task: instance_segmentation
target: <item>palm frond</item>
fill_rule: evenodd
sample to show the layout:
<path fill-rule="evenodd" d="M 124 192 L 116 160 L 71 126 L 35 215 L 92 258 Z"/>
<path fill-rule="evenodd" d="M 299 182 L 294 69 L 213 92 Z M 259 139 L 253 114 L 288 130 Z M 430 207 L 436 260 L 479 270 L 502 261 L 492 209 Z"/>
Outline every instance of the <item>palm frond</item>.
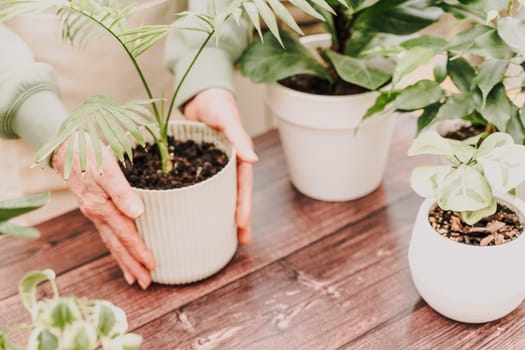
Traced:
<path fill-rule="evenodd" d="M 145 140 L 140 129 L 153 130 L 156 125 L 151 118 L 151 113 L 143 106 L 154 101 L 150 100 L 135 101 L 119 105 L 112 97 L 105 95 L 99 95 L 90 98 L 81 106 L 72 112 L 61 128 L 60 132 L 40 149 L 37 154 L 36 163 L 45 160 L 62 142 L 67 142 L 66 155 L 64 170 L 64 179 L 68 178 L 72 169 L 74 157 L 74 148 L 78 140 L 79 163 L 81 171 L 85 171 L 87 165 L 88 143 L 86 137 L 90 138 L 91 149 L 96 158 L 98 170 L 102 173 L 103 165 L 102 148 L 103 138 L 119 161 L 124 161 L 126 155 L 132 160 L 132 140 L 144 146 Z"/>

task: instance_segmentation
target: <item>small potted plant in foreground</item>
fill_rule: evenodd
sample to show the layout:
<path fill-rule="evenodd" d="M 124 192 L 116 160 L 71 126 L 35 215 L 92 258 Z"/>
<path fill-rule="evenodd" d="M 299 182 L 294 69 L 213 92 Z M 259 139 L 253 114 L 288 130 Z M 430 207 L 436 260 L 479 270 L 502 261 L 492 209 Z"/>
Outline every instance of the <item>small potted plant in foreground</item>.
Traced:
<path fill-rule="evenodd" d="M 90 0 L 60 0 L 28 1 L 4 0 L 0 9 L 0 17 L 9 18 L 28 12 L 41 11 L 51 8 L 56 9 L 62 25 L 63 37 L 74 43 L 82 43 L 100 31 L 113 37 L 130 59 L 144 86 L 147 99 L 120 104 L 108 95 L 93 96 L 72 113 L 64 123 L 58 135 L 41 148 L 37 155 L 37 163 L 44 160 L 63 143 L 67 143 L 64 177 L 69 177 L 73 164 L 73 149 L 78 146 L 80 170 L 86 170 L 88 149 L 92 150 L 99 169 L 102 170 L 102 137 L 116 156 L 124 165 L 125 174 L 145 203 L 145 214 L 136 220 L 139 233 L 155 256 L 156 268 L 152 273 L 152 281 L 169 284 L 190 283 L 212 275 L 227 264 L 235 252 L 237 245 L 235 218 L 236 192 L 236 158 L 234 149 L 224 135 L 199 123 L 177 121 L 170 123 L 169 118 L 182 85 L 204 48 L 214 36 L 218 42 L 224 21 L 243 21 L 246 16 L 259 28 L 259 16 L 277 36 L 275 16 L 272 9 L 291 26 L 295 23 L 287 10 L 277 1 L 249 0 L 239 1 L 220 11 L 216 9 L 214 0 L 208 0 L 208 14 L 186 13 L 181 15 L 192 16 L 196 24 L 177 28 L 177 21 L 169 25 L 152 25 L 129 28 L 127 18 L 133 11 L 133 5 L 120 7 L 117 2 Z M 197 30 L 205 33 L 202 45 L 180 79 L 165 109 L 165 99 L 155 99 L 137 58 L 172 30 Z M 306 2 L 299 2 L 299 8 L 312 9 Z M 145 106 L 151 106 L 152 113 Z"/>
<path fill-rule="evenodd" d="M 105 350 L 130 350 L 135 349 L 142 343 L 142 337 L 133 333 L 127 333 L 128 324 L 124 311 L 106 300 L 91 300 L 73 297 L 60 297 L 55 281 L 55 273 L 50 269 L 28 273 L 19 284 L 19 294 L 26 309 L 31 315 L 32 321 L 30 325 L 21 324 L 0 331 L 0 350 L 52 350 L 61 349 L 92 350 L 101 348 Z M 47 280 L 51 283 L 53 298 L 36 301 L 36 290 L 39 285 Z M 29 332 L 28 343 L 23 346 L 18 344 L 11 339 L 14 335 L 24 331 Z"/>
<path fill-rule="evenodd" d="M 267 106 L 278 122 L 280 135 L 293 184 L 303 193 L 317 199 L 334 201 L 355 199 L 365 195 L 376 189 L 382 180 L 386 164 L 394 120 L 387 115 L 374 117 L 361 123 L 363 117 L 379 95 L 377 91 L 392 81 L 395 83 L 418 66 L 408 66 L 402 63 L 396 65 L 394 60 L 372 51 L 375 46 L 388 42 L 398 42 L 408 35 L 412 35 L 439 19 L 443 12 L 438 6 L 428 6 L 428 1 L 329 1 L 336 11 L 321 9 L 323 22 L 329 34 L 308 36 L 300 40 L 287 32 L 281 31 L 284 47 L 268 33 L 263 43 L 256 41 L 241 55 L 242 73 L 256 83 L 274 83 L 267 86 L 265 98 Z M 375 112 L 384 111 L 376 107 Z"/>
<path fill-rule="evenodd" d="M 487 322 L 504 316 L 520 305 L 525 296 L 525 283 L 519 271 L 525 263 L 525 239 L 523 232 L 525 225 L 525 203 L 507 194 L 525 179 L 525 146 L 515 144 L 511 136 L 499 132 L 491 134 L 480 142 L 481 135 L 461 141 L 444 138 L 434 131 L 427 131 L 415 139 L 409 150 L 410 156 L 427 154 L 444 156 L 449 161 L 449 165 L 422 166 L 414 169 L 411 176 L 411 185 L 418 194 L 426 198 L 418 212 L 409 247 L 409 264 L 413 280 L 418 291 L 425 301 L 438 312 L 455 320 L 471 323 Z"/>

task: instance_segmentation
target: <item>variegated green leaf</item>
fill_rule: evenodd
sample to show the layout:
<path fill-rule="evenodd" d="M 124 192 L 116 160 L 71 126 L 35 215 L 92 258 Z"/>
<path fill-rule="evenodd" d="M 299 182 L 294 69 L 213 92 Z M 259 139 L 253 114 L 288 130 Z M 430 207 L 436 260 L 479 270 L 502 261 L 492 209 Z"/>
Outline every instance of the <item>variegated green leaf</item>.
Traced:
<path fill-rule="evenodd" d="M 36 290 L 39 284 L 44 282 L 49 281 L 54 291 L 55 297 L 58 297 L 58 292 L 55 281 L 56 276 L 54 271 L 49 269 L 39 271 L 35 271 L 28 274 L 23 278 L 19 285 L 18 289 L 23 303 L 26 309 L 31 312 L 36 303 Z"/>
<path fill-rule="evenodd" d="M 417 194 L 425 198 L 435 197 L 437 192 L 438 184 L 443 181 L 445 177 L 452 169 L 450 166 L 444 165 L 439 166 L 421 166 L 414 168 L 411 174 L 410 181 L 411 186 Z"/>
<path fill-rule="evenodd" d="M 497 202 L 495 198 L 494 197 L 491 203 L 488 207 L 484 208 L 474 211 L 465 211 L 461 212 L 461 216 L 463 221 L 467 224 L 469 225 L 473 225 L 479 221 L 483 218 L 493 215 L 497 210 Z"/>
<path fill-rule="evenodd" d="M 443 210 L 464 211 L 474 211 L 488 207 L 492 203 L 493 197 L 489 184 L 481 172 L 477 168 L 464 165 L 460 165 L 458 168 L 454 169 L 446 175 L 444 179 L 438 184 L 437 195 L 437 203 Z"/>

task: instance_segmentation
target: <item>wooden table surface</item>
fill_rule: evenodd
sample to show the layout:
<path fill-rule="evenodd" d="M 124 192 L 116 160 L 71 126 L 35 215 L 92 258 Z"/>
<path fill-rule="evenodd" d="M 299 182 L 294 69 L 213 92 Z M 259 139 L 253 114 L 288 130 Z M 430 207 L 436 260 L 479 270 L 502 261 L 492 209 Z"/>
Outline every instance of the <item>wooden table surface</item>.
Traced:
<path fill-rule="evenodd" d="M 271 350 L 292 349 L 525 349 L 525 308 L 521 307 L 503 319 L 483 325 L 465 325 L 448 320 L 431 310 L 415 291 L 408 268 L 407 248 L 416 211 L 422 200 L 413 193 L 408 182 L 410 169 L 422 159 L 409 159 L 406 155 L 407 147 L 414 135 L 414 119 L 399 118 L 394 136 L 384 182 L 378 190 L 359 200 L 341 203 L 326 203 L 307 198 L 291 186 L 277 133 L 273 131 L 255 139 L 256 148 L 261 160 L 256 166 L 254 206 L 254 241 L 250 247 L 239 249 L 232 262 L 218 274 L 202 282 L 181 287 L 155 285 L 144 292 L 138 286 L 129 287 L 90 223 L 77 210 L 40 225 L 43 235 L 39 240 L 3 239 L 0 248 L 0 327 L 29 319 L 16 294 L 17 283 L 25 273 L 35 269 L 52 268 L 58 273 L 58 284 L 62 294 L 108 299 L 127 312 L 130 329 L 144 336 L 143 349 L 267 349 Z"/>

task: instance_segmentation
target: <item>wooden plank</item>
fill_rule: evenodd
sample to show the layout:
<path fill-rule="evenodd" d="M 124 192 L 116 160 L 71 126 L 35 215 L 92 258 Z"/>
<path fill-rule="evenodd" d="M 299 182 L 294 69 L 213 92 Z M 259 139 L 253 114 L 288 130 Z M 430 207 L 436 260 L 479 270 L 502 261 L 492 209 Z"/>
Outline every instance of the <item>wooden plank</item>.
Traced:
<path fill-rule="evenodd" d="M 108 299 L 123 307 L 128 313 L 132 328 L 138 327 L 166 313 L 264 267 L 332 233 L 356 222 L 412 193 L 407 184 L 407 179 L 411 161 L 405 155 L 410 138 L 407 134 L 413 128 L 411 123 L 405 122 L 397 130 L 391 156 L 389 162 L 389 172 L 382 187 L 372 194 L 357 201 L 341 203 L 325 203 L 309 199 L 300 194 L 291 187 L 287 178 L 278 176 L 255 191 L 254 242 L 250 247 L 240 249 L 232 263 L 217 276 L 201 283 L 184 287 L 171 287 L 155 286 L 145 293 L 136 288 L 128 288 L 120 277 L 120 273 L 110 258 L 106 257 L 59 276 L 58 281 L 64 294 L 75 294 Z M 284 164 L 273 165 L 266 161 L 265 155 L 280 147 L 275 133 L 272 134 L 275 144 L 259 153 L 263 161 L 256 165 L 257 181 L 278 173 L 274 167 L 284 168 Z M 0 316 L 0 326 L 14 322 L 20 319 L 22 313 L 16 296 L 0 303 L 0 310 L 5 310 Z M 42 268 L 43 266 L 36 265 L 32 268 Z"/>
<path fill-rule="evenodd" d="M 9 237 L 2 239 L 0 249 L 0 300 L 17 293 L 18 282 L 25 274 L 38 268 L 51 268 L 60 274 L 107 254 L 107 250 L 99 238 L 94 226 L 77 211 L 73 211 L 55 219 L 49 221 L 38 226 L 43 235 L 38 240 L 29 240 Z"/>
<path fill-rule="evenodd" d="M 440 315 L 434 311 L 425 303 L 421 301 L 420 307 L 408 310 L 400 317 L 372 329 L 358 338 L 346 344 L 340 349 L 410 349 L 414 350 L 425 349 L 431 350 L 464 349 L 525 349 L 525 306 L 520 306 L 516 311 L 497 321 L 476 325 L 458 323 Z"/>
<path fill-rule="evenodd" d="M 371 215 L 351 226 L 333 234 L 263 269 L 167 314 L 161 318 L 137 330 L 145 339 L 145 348 L 203 349 L 208 348 L 245 349 L 335 349 L 419 302 L 419 297 L 412 284 L 407 268 L 406 249 L 416 210 L 422 200 L 411 196 Z"/>

